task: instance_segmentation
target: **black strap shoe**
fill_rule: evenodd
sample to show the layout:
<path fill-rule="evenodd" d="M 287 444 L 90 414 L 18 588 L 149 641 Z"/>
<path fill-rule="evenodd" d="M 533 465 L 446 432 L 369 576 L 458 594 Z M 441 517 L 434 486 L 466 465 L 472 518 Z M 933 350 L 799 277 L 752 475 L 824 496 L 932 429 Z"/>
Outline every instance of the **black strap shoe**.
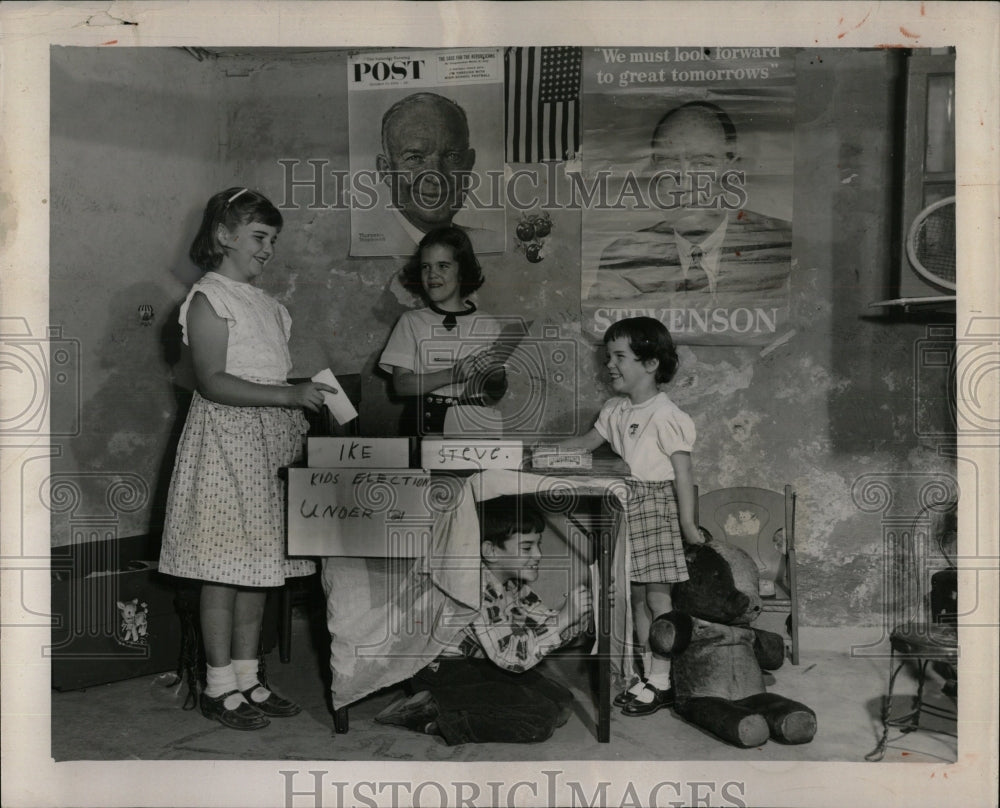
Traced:
<path fill-rule="evenodd" d="M 240 694 L 239 690 L 233 690 L 214 698 L 202 693 L 200 699 L 200 706 L 202 714 L 207 718 L 217 720 L 228 728 L 239 730 L 257 730 L 268 726 L 270 722 L 263 714 L 244 700 L 239 703 L 234 709 L 227 709 L 224 702 L 231 696 Z"/>
<path fill-rule="evenodd" d="M 290 717 L 301 713 L 301 706 L 279 696 L 258 683 L 253 687 L 242 692 L 250 705 L 266 716 L 275 717 Z M 267 690 L 268 695 L 264 701 L 256 701 L 250 695 L 258 690 Z"/>
<path fill-rule="evenodd" d="M 645 680 L 638 680 L 627 688 L 616 695 L 612 702 L 613 706 L 618 707 L 623 707 L 635 700 L 636 695 L 632 690 L 636 683 L 640 682 L 645 683 Z"/>
<path fill-rule="evenodd" d="M 665 707 L 670 707 L 674 705 L 675 699 L 673 687 L 662 691 L 647 682 L 644 685 L 647 691 L 652 691 L 653 697 L 651 701 L 647 702 L 641 701 L 636 697 L 622 708 L 622 714 L 631 717 L 650 715 Z"/>

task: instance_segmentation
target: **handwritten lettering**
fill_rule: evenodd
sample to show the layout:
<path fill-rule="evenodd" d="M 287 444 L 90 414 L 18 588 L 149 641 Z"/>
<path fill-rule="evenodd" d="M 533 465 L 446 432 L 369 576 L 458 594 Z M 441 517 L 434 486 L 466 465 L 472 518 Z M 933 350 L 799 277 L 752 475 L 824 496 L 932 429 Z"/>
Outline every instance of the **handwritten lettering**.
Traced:
<path fill-rule="evenodd" d="M 386 484 L 394 486 L 425 488 L 429 483 L 429 478 L 421 476 L 415 476 L 404 474 L 396 474 L 380 472 L 357 472 L 352 481 L 355 486 L 366 484 Z"/>
<path fill-rule="evenodd" d="M 441 447 L 438 451 L 438 455 L 442 464 L 459 460 L 474 462 L 488 460 L 499 460 L 503 455 L 504 449 L 500 447 L 483 447 L 467 446 L 465 447 Z"/>
<path fill-rule="evenodd" d="M 339 520 L 350 519 L 371 519 L 373 513 L 371 509 L 354 506 L 350 506 L 331 504 L 321 506 L 317 503 L 312 503 L 303 499 L 299 508 L 299 515 L 305 519 L 335 519 Z"/>
<path fill-rule="evenodd" d="M 372 448 L 369 444 L 363 444 L 351 440 L 350 444 L 346 444 L 341 445 L 339 455 L 341 461 L 347 459 L 351 460 L 362 459 L 370 459 Z"/>

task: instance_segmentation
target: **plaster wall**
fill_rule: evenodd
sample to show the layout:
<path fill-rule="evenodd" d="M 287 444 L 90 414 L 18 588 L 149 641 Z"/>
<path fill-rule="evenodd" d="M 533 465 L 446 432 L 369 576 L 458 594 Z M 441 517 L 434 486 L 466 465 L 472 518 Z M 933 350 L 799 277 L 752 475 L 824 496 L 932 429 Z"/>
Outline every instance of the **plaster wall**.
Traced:
<path fill-rule="evenodd" d="M 194 275 L 184 256 L 206 198 L 218 188 L 244 183 L 283 203 L 286 223 L 264 285 L 292 311 L 294 375 L 306 376 L 328 365 L 338 374 L 364 374 L 363 431 L 368 435 L 392 434 L 398 409 L 373 365 L 398 315 L 416 303 L 397 283 L 400 259 L 349 258 L 349 211 L 336 207 L 335 188 L 326 174 L 322 199 L 304 185 L 290 192 L 281 159 L 296 160 L 295 179 L 312 177 L 312 159 L 326 171 L 348 171 L 346 52 L 241 52 L 202 62 L 179 50 L 53 50 L 52 321 L 83 344 L 81 428 L 52 467 L 70 475 L 93 471 L 138 474 L 150 492 L 143 504 L 117 516 L 118 536 L 157 531 L 188 379 L 179 347 L 175 310 Z M 884 607 L 884 511 L 860 507 L 851 489 L 864 474 L 884 477 L 894 493 L 893 514 L 911 517 L 919 511 L 918 491 L 927 480 L 955 470 L 935 439 L 918 436 L 914 417 L 948 428 L 944 385 L 916 404 L 916 350 L 929 324 L 873 318 L 867 303 L 879 297 L 891 256 L 895 106 L 900 59 L 889 51 L 800 51 L 797 60 L 792 317 L 789 330 L 766 348 L 684 347 L 670 394 L 694 418 L 699 434 L 694 456 L 695 479 L 704 490 L 739 484 L 778 488 L 789 482 L 798 490 L 797 528 L 803 620 L 810 625 L 878 624 Z M 562 382 L 546 374 L 513 376 L 507 407 L 531 400 L 542 401 L 544 431 L 585 431 L 605 398 L 599 351 L 580 331 L 580 212 L 569 209 L 549 210 L 554 226 L 545 260 L 531 265 L 514 247 L 513 232 L 520 212 L 508 208 L 508 250 L 481 257 L 487 280 L 479 299 L 490 312 L 522 314 L 538 338 L 564 340 L 577 366 Z M 539 165 L 538 205 L 547 198 L 547 183 L 566 183 L 562 166 Z M 74 541 L 71 514 L 53 517 L 53 544 Z M 135 309 L 148 301 L 157 313 L 152 328 L 139 325 Z M 84 493 L 81 510 L 103 497 L 99 481 Z"/>

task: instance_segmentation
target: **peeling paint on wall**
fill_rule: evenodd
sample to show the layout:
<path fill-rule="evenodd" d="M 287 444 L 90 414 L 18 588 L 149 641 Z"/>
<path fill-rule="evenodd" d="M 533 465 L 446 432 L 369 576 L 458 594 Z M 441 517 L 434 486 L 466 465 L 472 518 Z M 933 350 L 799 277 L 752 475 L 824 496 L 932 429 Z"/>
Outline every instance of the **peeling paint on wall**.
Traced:
<path fill-rule="evenodd" d="M 185 255 L 206 198 L 217 189 L 239 181 L 282 201 L 285 178 L 277 159 L 326 160 L 325 171 L 347 170 L 345 53 L 269 55 L 265 66 L 249 57 L 200 63 L 178 49 L 76 49 L 52 49 L 52 211 L 51 322 L 82 343 L 82 434 L 66 440 L 54 467 L 68 473 L 98 470 L 135 474 L 150 486 L 150 502 L 120 518 L 120 536 L 156 531 L 187 396 L 176 318 L 178 305 L 195 276 Z M 924 324 L 872 320 L 863 276 L 879 272 L 891 215 L 891 93 L 895 80 L 886 54 L 844 50 L 815 57 L 804 51 L 798 67 L 791 337 L 760 349 L 682 346 L 680 370 L 666 391 L 694 419 L 699 433 L 693 456 L 696 483 L 705 491 L 728 485 L 795 486 L 803 620 L 806 625 L 872 624 L 881 618 L 884 570 L 881 514 L 862 512 L 850 496 L 853 482 L 864 473 L 949 473 L 955 466 L 917 424 L 948 426 L 947 394 L 914 401 L 914 350 L 925 334 Z M 284 209 L 285 226 L 263 287 L 286 303 L 293 317 L 293 375 L 307 376 L 329 365 L 338 376 L 359 372 L 363 378 L 362 426 L 370 435 L 393 429 L 399 409 L 375 363 L 399 314 L 418 303 L 397 281 L 403 258 L 356 259 L 348 256 L 349 212 L 301 201 Z M 555 210 L 546 259 L 531 265 L 517 252 L 481 256 L 486 281 L 478 300 L 492 314 L 516 313 L 532 321 L 533 338 L 551 326 L 572 348 L 576 371 L 561 384 L 543 373 L 512 372 L 509 406 L 541 398 L 541 422 L 550 433 L 585 432 L 609 394 L 603 369 L 603 347 L 582 335 L 580 324 L 580 210 Z M 147 303 L 157 311 L 154 328 L 140 327 L 135 306 Z M 545 182 L 568 182 L 561 166 L 552 174 L 536 165 Z M 65 524 L 53 522 L 53 543 L 70 541 Z M 915 494 L 900 483 L 901 507 L 914 508 Z M 852 181 L 844 182 L 840 161 L 848 155 Z M 86 236 L 103 232 L 115 250 Z M 510 211 L 507 224 L 512 233 L 518 213 Z"/>

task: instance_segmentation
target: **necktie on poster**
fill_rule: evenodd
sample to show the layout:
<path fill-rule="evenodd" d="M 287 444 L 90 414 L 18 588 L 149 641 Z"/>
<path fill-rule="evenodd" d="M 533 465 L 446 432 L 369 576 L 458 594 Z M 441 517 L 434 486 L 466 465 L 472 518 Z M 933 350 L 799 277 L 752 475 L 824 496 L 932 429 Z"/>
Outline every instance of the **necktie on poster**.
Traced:
<path fill-rule="evenodd" d="M 324 404 L 331 412 L 338 424 L 342 425 L 352 420 L 358 416 L 356 409 L 329 368 L 318 373 L 312 377 L 312 381 L 329 385 L 337 389 L 337 393 L 324 392 Z"/>

